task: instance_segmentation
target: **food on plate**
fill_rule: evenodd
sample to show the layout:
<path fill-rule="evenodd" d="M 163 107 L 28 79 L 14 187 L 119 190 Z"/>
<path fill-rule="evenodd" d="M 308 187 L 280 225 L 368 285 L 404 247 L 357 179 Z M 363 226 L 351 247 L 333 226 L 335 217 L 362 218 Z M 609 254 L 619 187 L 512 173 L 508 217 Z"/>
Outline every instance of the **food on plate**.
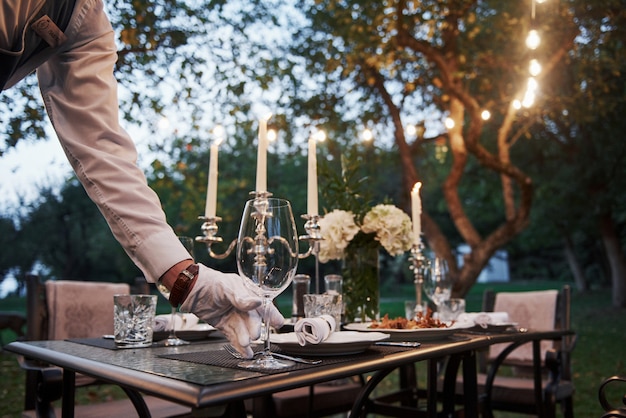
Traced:
<path fill-rule="evenodd" d="M 390 319 L 388 313 L 379 321 L 374 320 L 370 326 L 370 328 L 383 329 L 406 329 L 441 328 L 447 328 L 453 324 L 443 322 L 436 318 L 432 318 L 432 310 L 430 308 L 425 314 L 419 312 L 415 318 L 409 320 L 403 317 L 398 317 Z"/>

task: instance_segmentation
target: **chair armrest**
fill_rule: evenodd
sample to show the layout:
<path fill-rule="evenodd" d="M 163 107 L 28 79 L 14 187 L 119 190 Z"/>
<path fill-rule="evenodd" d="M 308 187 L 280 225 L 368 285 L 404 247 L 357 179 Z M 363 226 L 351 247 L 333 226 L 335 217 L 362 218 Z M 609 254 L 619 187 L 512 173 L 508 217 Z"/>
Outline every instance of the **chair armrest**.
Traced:
<path fill-rule="evenodd" d="M 496 378 L 500 369 L 505 363 L 508 356 L 516 349 L 522 345 L 529 343 L 529 341 L 519 341 L 511 343 L 499 353 L 499 355 L 488 364 L 487 376 L 485 383 L 485 391 L 483 395 L 483 401 L 489 410 L 491 407 L 491 400 L 495 378 Z M 533 379 L 535 382 L 535 395 L 538 399 L 542 391 L 541 382 L 542 366 L 541 361 L 537 362 L 533 361 L 532 367 L 533 371 Z M 539 357 L 539 341 L 533 341 L 534 348 L 533 351 Z M 552 367 L 561 368 L 557 361 L 558 356 L 555 356 L 555 358 L 550 360 L 552 363 Z M 557 375 L 560 376 L 560 372 L 556 370 Z"/>
<path fill-rule="evenodd" d="M 62 393 L 62 384 L 63 372 L 61 368 L 49 365 L 20 356 L 18 356 L 18 362 L 21 368 L 26 371 L 26 378 L 28 383 L 26 384 L 27 392 L 25 395 L 25 410 L 35 409 L 38 417 L 54 417 L 55 413 L 51 402 L 61 399 Z"/>

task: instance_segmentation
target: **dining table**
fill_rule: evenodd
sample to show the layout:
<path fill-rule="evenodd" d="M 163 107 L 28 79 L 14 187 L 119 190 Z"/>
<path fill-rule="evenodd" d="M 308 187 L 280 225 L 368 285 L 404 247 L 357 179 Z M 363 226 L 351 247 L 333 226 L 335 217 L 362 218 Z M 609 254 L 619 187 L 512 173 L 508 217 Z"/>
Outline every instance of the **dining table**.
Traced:
<path fill-rule="evenodd" d="M 477 375 L 475 353 L 495 343 L 509 342 L 515 344 L 526 342 L 537 342 L 544 339 L 559 339 L 566 331 L 554 331 L 513 330 L 495 333 L 474 332 L 469 329 L 462 329 L 441 338 L 426 338 L 416 347 L 397 345 L 379 345 L 373 342 L 357 352 L 326 352 L 317 357 L 315 348 L 305 357 L 321 359 L 320 364 L 299 364 L 276 371 L 264 371 L 244 369 L 237 366 L 238 360 L 225 350 L 226 339 L 217 331 L 188 345 L 171 347 L 155 344 L 151 347 L 134 349 L 119 349 L 111 339 L 102 338 L 13 342 L 4 347 L 6 351 L 63 368 L 62 417 L 69 418 L 74 417 L 74 376 L 79 373 L 116 384 L 126 389 L 176 402 L 196 410 L 234 405 L 245 418 L 243 402 L 248 399 L 267 397 L 276 392 L 369 373 L 369 378 L 355 401 L 350 416 L 358 416 L 366 406 L 369 395 L 380 381 L 394 369 L 423 361 L 428 361 L 432 371 L 427 382 L 428 397 L 425 417 L 437 417 L 437 383 L 435 373 L 435 363 L 442 358 L 454 359 L 451 364 L 460 365 L 464 383 L 464 412 L 466 417 L 478 417 L 479 406 L 476 379 Z M 420 342 L 421 337 L 416 333 L 403 335 L 393 334 L 391 340 L 397 342 L 403 339 Z M 447 385 L 447 396 L 454 397 L 454 385 Z M 279 353 L 282 348 L 273 346 Z"/>

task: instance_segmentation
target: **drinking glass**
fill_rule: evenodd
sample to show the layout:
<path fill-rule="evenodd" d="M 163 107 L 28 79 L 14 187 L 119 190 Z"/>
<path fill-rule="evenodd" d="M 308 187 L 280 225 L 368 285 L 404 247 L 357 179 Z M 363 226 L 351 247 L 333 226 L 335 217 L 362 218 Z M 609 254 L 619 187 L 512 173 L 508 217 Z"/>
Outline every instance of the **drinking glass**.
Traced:
<path fill-rule="evenodd" d="M 446 260 L 439 257 L 435 257 L 431 264 L 429 272 L 425 276 L 423 286 L 425 293 L 436 306 L 438 311 L 442 303 L 450 299 L 452 287 L 452 282 L 450 277 Z"/>
<path fill-rule="evenodd" d="M 166 346 L 177 346 L 190 344 L 189 342 L 178 337 L 175 332 L 176 316 L 181 314 L 178 311 L 177 307 L 172 306 L 170 318 L 170 328 L 168 337 L 164 340 L 163 344 Z M 178 236 L 179 240 L 188 251 L 192 259 L 194 259 L 194 243 L 193 238 L 184 236 Z M 170 292 L 162 283 L 157 283 L 157 288 L 162 295 L 169 301 Z"/>
<path fill-rule="evenodd" d="M 261 338 L 264 342 L 264 349 L 262 353 L 251 360 L 247 360 L 240 363 L 241 367 L 261 369 L 278 369 L 294 365 L 291 361 L 274 358 L 270 350 L 269 331 L 269 310 L 274 298 L 287 288 L 295 275 L 298 259 L 297 249 L 298 245 L 297 232 L 290 203 L 286 200 L 277 198 L 257 198 L 246 203 L 243 214 L 237 241 L 236 259 L 239 273 L 246 278 L 245 283 L 253 292 L 263 298 L 263 318 L 264 324 Z"/>

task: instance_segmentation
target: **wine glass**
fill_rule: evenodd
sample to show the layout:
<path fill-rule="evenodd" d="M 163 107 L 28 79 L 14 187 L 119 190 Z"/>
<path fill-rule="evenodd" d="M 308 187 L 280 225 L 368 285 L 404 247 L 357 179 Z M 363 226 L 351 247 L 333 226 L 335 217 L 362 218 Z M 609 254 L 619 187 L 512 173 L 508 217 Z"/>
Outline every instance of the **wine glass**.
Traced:
<path fill-rule="evenodd" d="M 166 346 L 177 346 L 190 344 L 189 342 L 178 337 L 175 332 L 176 316 L 181 314 L 178 311 L 177 307 L 172 306 L 170 318 L 170 328 L 168 337 L 164 340 L 163 344 Z M 194 243 L 193 238 L 184 236 L 178 236 L 179 240 L 187 250 L 191 256 L 194 260 Z M 157 288 L 162 295 L 169 301 L 170 291 L 162 283 L 157 283 Z"/>
<path fill-rule="evenodd" d="M 247 202 L 243 213 L 237 243 L 236 257 L 239 274 L 247 278 L 244 282 L 248 288 L 263 299 L 263 320 L 264 324 L 261 338 L 264 342 L 264 349 L 261 355 L 257 355 L 254 359 L 241 362 L 240 367 L 271 370 L 292 366 L 294 362 L 274 358 L 270 350 L 269 331 L 269 310 L 274 298 L 286 289 L 291 282 L 296 271 L 298 259 L 298 241 L 295 223 L 290 203 L 285 199 L 258 197 Z"/>
<path fill-rule="evenodd" d="M 423 286 L 425 293 L 436 306 L 438 311 L 443 302 L 450 299 L 452 287 L 452 281 L 449 274 L 447 262 L 445 259 L 439 257 L 435 257 L 431 264 L 430 269 L 425 276 Z"/>

